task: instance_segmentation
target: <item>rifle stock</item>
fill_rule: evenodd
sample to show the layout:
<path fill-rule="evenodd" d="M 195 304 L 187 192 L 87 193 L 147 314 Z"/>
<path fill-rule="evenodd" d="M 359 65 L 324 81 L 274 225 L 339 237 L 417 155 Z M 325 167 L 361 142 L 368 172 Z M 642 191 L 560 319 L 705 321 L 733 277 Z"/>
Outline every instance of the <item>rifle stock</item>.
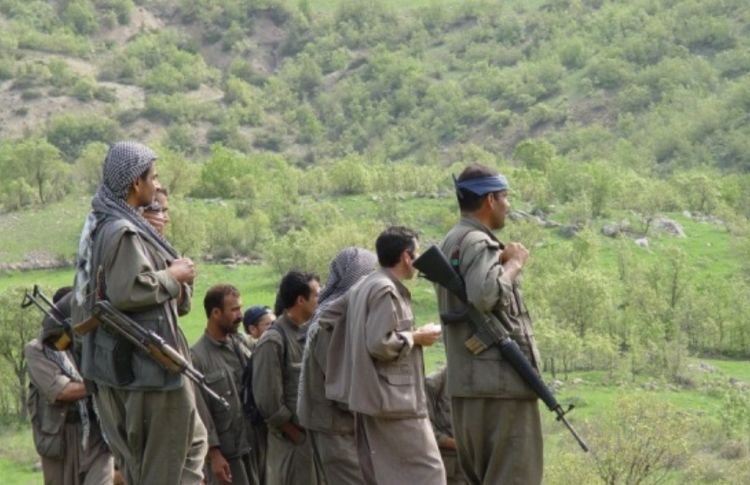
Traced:
<path fill-rule="evenodd" d="M 498 346 L 502 356 L 552 412 L 556 413 L 556 419 L 565 425 L 585 452 L 589 451 L 588 446 L 564 416 L 574 407 L 564 410 L 523 353 L 518 345 L 510 336 L 508 331 L 511 327 L 501 314 L 500 318 L 494 314 L 480 312 L 468 300 L 463 280 L 438 247 L 433 245 L 414 262 L 414 267 L 418 269 L 426 279 L 444 288 L 460 300 L 465 306 L 464 311 L 440 315 L 444 324 L 448 325 L 469 321 L 475 332 L 465 343 L 466 348 L 476 356 L 491 346 Z"/>

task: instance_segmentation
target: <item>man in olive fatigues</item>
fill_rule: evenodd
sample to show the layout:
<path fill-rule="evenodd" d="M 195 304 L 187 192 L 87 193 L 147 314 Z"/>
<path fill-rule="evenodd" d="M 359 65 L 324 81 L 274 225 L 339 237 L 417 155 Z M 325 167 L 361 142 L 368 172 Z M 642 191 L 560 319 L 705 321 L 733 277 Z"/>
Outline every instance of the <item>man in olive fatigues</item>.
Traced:
<path fill-rule="evenodd" d="M 447 358 L 447 390 L 452 400 L 453 425 L 460 463 L 469 483 L 490 485 L 501 484 L 533 485 L 541 483 L 543 468 L 541 424 L 536 395 L 501 356 L 499 349 L 491 347 L 477 355 L 472 354 L 464 344 L 474 333 L 468 321 L 445 324 L 445 343 Z M 440 248 L 463 278 L 468 299 L 479 311 L 501 313 L 513 328 L 506 329 L 536 370 L 540 362 L 530 318 L 520 292 L 520 273 L 528 257 L 528 251 L 519 243 L 502 244 L 492 232 L 503 227 L 510 205 L 507 199 L 508 181 L 495 171 L 480 165 L 471 165 L 464 170 L 455 184 L 462 217 L 441 243 Z M 462 313 L 463 304 L 439 285 L 436 289 L 440 313 Z"/>
<path fill-rule="evenodd" d="M 363 248 L 348 247 L 338 253 L 332 262 L 325 287 L 320 296 L 318 310 L 310 323 L 302 364 L 297 412 L 300 424 L 308 431 L 321 473 L 329 485 L 340 484 L 356 485 L 364 483 L 356 450 L 354 415 L 343 406 L 325 397 L 326 364 L 332 328 L 345 314 L 344 294 L 364 276 L 372 272 L 377 263 L 377 255 Z"/>
<path fill-rule="evenodd" d="M 49 315 L 44 318 L 42 331 L 39 338 L 34 339 L 26 345 L 24 351 L 30 378 L 28 405 L 31 418 L 35 447 L 41 458 L 45 485 L 108 485 L 112 483 L 114 469 L 112 456 L 103 438 L 87 391 L 77 368 L 73 354 L 70 350 L 58 351 L 44 344 L 50 337 L 55 341 L 64 328 Z M 55 308 L 63 319 L 70 316 L 70 293 L 58 299 L 59 291 L 55 298 Z"/>
<path fill-rule="evenodd" d="M 432 373 L 425 378 L 425 388 L 430 419 L 446 472 L 447 485 L 464 485 L 466 482 L 458 461 L 452 425 L 450 398 L 445 389 L 446 368 L 443 367 L 437 371 Z"/>
<path fill-rule="evenodd" d="M 292 271 L 282 278 L 277 301 L 284 309 L 283 313 L 263 335 L 257 345 L 252 360 L 252 387 L 257 407 L 268 426 L 268 444 L 266 462 L 266 484 L 271 485 L 294 485 L 298 484 L 315 485 L 319 482 L 310 441 L 301 427 L 296 414 L 301 361 L 304 347 L 307 322 L 316 310 L 320 288 L 317 275 Z"/>
<path fill-rule="evenodd" d="M 187 344 L 177 321 L 178 303 L 195 276 L 192 260 L 177 257 L 177 252 L 136 210 L 152 203 L 156 189 L 155 153 L 143 145 L 132 142 L 119 142 L 111 147 L 105 159 L 102 184 L 92 200 L 92 211 L 85 222 L 79 245 L 75 289 L 73 323 L 83 322 L 98 298 L 104 298 L 144 327 L 155 332 L 184 356 L 190 358 Z M 95 401 L 98 407 L 103 430 L 128 484 L 198 484 L 202 479 L 202 467 L 206 452 L 206 431 L 197 413 L 193 385 L 179 374 L 169 373 L 147 355 L 135 349 L 129 342 L 105 328 L 96 328 L 82 338 L 82 375 L 96 384 Z"/>
<path fill-rule="evenodd" d="M 391 485 L 395 483 L 437 485 L 445 484 L 445 472 L 429 421 L 425 397 L 422 347 L 432 345 L 440 337 L 440 331 L 430 327 L 415 329 L 410 292 L 401 281 L 412 278 L 416 271 L 413 266 L 417 248 L 416 233 L 403 227 L 392 227 L 381 233 L 376 242 L 377 257 L 382 268 L 367 276 L 349 292 L 345 324 L 334 327 L 326 365 L 326 397 L 344 403 L 355 413 L 357 447 L 363 476 L 367 484 Z"/>
<path fill-rule="evenodd" d="M 215 392 L 226 399 L 230 406 L 228 411 L 208 396 L 202 395 L 206 406 L 199 408 L 202 420 L 208 430 L 209 461 L 211 473 L 208 479 L 209 483 L 248 485 L 258 483 L 256 465 L 252 457 L 252 448 L 249 436 L 249 424 L 244 415 L 241 400 L 242 374 L 250 358 L 250 351 L 243 336 L 237 332 L 242 315 L 239 291 L 231 285 L 216 285 L 208 290 L 204 299 L 204 306 L 208 320 L 206 331 L 191 349 L 194 366 L 205 375 L 207 385 Z"/>

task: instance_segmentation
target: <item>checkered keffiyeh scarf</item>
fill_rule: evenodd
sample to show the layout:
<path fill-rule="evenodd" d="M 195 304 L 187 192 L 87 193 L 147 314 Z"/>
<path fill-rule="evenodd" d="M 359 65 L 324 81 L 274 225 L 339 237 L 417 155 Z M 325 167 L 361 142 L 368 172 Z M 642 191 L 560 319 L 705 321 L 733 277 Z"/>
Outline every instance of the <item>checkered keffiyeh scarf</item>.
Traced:
<path fill-rule="evenodd" d="M 174 248 L 147 222 L 135 208 L 126 203 L 126 198 L 131 184 L 155 162 L 157 156 L 151 149 L 137 142 L 126 141 L 117 143 L 110 148 L 104 162 L 102 183 L 92 200 L 92 211 L 86 219 L 79 242 L 76 273 L 75 298 L 78 305 L 84 305 L 92 275 L 91 261 L 93 237 L 98 224 L 107 217 L 128 220 L 138 231 L 140 236 L 149 241 L 169 259 L 176 259 L 178 255 Z"/>
<path fill-rule="evenodd" d="M 319 311 L 323 309 L 337 298 L 342 295 L 358 281 L 362 277 L 372 272 L 375 268 L 377 264 L 377 256 L 372 252 L 366 249 L 354 247 L 347 247 L 339 252 L 335 257 L 331 263 L 328 277 L 326 284 L 319 297 Z"/>

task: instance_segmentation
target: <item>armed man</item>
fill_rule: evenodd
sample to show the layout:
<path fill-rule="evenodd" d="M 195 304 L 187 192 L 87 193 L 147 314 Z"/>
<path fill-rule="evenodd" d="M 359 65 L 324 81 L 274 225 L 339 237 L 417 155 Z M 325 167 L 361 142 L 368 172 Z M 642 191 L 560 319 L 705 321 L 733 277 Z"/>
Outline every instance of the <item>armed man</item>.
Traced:
<path fill-rule="evenodd" d="M 79 243 L 73 312 L 73 325 L 87 320 L 97 301 L 105 300 L 145 329 L 157 334 L 184 357 L 189 357 L 188 346 L 177 321 L 179 303 L 187 285 L 193 282 L 195 271 L 191 260 L 179 257 L 174 249 L 142 216 L 138 210 L 153 203 L 156 188 L 155 153 L 144 145 L 134 142 L 118 142 L 110 148 L 104 162 L 102 183 L 92 201 L 92 211 L 86 219 Z M 197 484 L 201 482 L 203 461 L 206 454 L 206 431 L 197 413 L 193 385 L 178 373 L 171 373 L 128 340 L 106 328 L 97 328 L 82 337 L 82 375 L 96 386 L 95 400 L 100 414 L 102 427 L 128 484 Z"/>
<path fill-rule="evenodd" d="M 46 315 L 43 321 L 40 336 L 27 344 L 24 351 L 31 383 L 28 404 L 35 446 L 41 458 L 45 485 L 111 485 L 113 480 L 113 460 L 109 449 L 102 437 L 97 418 L 71 349 L 59 352 L 45 342 L 56 341 L 66 329 L 50 315 Z M 54 307 L 50 309 L 63 319 L 70 317 L 70 287 L 59 289 L 53 298 Z"/>
<path fill-rule="evenodd" d="M 209 483 L 248 485 L 258 483 L 256 465 L 251 455 L 252 449 L 248 425 L 244 416 L 240 399 L 241 393 L 242 375 L 251 355 L 245 337 L 237 331 L 242 320 L 240 293 L 233 285 L 215 285 L 207 291 L 204 300 L 207 323 L 205 333 L 191 349 L 194 366 L 205 375 L 207 384 L 218 394 L 225 397 L 231 406 L 228 411 L 208 396 L 202 396 L 207 406 L 198 409 L 209 411 L 200 415 L 208 431 L 209 462 L 212 475 L 209 479 Z"/>
<path fill-rule="evenodd" d="M 465 344 L 475 332 L 469 320 L 445 322 L 444 338 L 447 357 L 447 390 L 451 398 L 454 430 L 459 461 L 469 484 L 515 484 L 532 485 L 541 483 L 543 469 L 542 436 L 537 396 L 512 367 L 503 359 L 498 346 L 492 346 L 478 354 L 472 353 Z M 511 327 L 505 329 L 537 372 L 540 361 L 530 318 L 520 292 L 520 275 L 530 253 L 521 243 L 502 244 L 492 232 L 503 228 L 510 208 L 507 179 L 492 169 L 476 163 L 466 168 L 454 183 L 462 218 L 450 231 L 439 246 L 463 279 L 468 302 L 481 312 L 492 312 Z M 442 286 L 436 286 L 440 314 L 462 314 L 466 305 Z"/>

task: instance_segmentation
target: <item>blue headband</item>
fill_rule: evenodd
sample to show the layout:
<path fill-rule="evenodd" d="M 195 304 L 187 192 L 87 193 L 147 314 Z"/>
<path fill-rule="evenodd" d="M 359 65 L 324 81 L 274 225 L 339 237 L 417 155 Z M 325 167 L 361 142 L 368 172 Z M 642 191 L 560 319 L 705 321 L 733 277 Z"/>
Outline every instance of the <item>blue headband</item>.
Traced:
<path fill-rule="evenodd" d="M 480 197 L 490 193 L 498 192 L 508 190 L 509 186 L 506 178 L 502 175 L 497 175 L 495 176 L 489 176 L 459 181 L 453 176 L 454 185 L 459 198 L 462 198 L 459 189 L 466 190 L 475 194 Z"/>

